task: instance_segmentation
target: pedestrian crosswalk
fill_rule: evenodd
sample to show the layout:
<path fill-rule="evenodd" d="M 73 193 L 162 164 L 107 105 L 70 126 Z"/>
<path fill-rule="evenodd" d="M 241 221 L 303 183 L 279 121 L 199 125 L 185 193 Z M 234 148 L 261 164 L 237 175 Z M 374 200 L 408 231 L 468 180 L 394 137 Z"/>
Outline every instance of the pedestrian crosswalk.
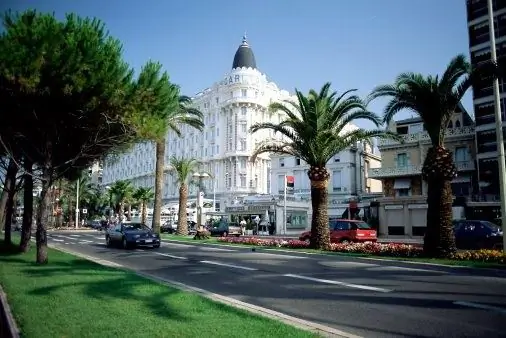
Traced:
<path fill-rule="evenodd" d="M 99 235 L 99 233 L 95 233 L 75 234 L 48 233 L 47 237 L 49 243 L 68 245 L 84 244 L 91 245 L 89 244 L 105 245 L 105 235 Z M 32 234 L 32 238 L 35 239 L 35 234 Z"/>

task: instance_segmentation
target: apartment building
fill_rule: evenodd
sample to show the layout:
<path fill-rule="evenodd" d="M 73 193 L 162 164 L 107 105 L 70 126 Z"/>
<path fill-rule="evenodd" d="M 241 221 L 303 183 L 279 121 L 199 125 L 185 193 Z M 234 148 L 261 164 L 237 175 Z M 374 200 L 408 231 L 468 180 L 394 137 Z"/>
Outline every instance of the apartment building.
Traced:
<path fill-rule="evenodd" d="M 411 118 L 391 123 L 387 128 L 402 135 L 404 143 L 392 140 L 380 140 L 378 147 L 381 153 L 382 163 L 381 168 L 369 168 L 369 177 L 379 180 L 383 183 L 383 197 L 378 199 L 379 203 L 379 234 L 385 236 L 423 236 L 425 231 L 427 206 L 426 202 L 427 188 L 426 182 L 422 179 L 421 172 L 426 153 L 431 146 L 431 142 L 420 118 Z M 453 194 L 467 199 L 472 196 L 476 186 L 475 155 L 475 131 L 474 122 L 461 105 L 459 109 L 453 116 L 446 131 L 446 141 L 445 146 L 453 152 L 458 174 L 452 182 Z"/>
<path fill-rule="evenodd" d="M 498 204 L 499 190 L 498 164 L 497 162 L 496 123 L 494 111 L 493 84 L 492 79 L 483 79 L 473 83 L 473 100 L 476 123 L 476 135 L 477 171 L 480 188 L 475 200 L 484 204 Z M 467 16 L 470 56 L 473 67 L 477 67 L 491 60 L 491 49 L 488 14 L 488 0 L 467 0 Z M 492 0 L 493 9 L 497 59 L 503 75 L 499 80 L 500 97 L 503 125 L 504 131 L 506 118 L 506 0 Z"/>

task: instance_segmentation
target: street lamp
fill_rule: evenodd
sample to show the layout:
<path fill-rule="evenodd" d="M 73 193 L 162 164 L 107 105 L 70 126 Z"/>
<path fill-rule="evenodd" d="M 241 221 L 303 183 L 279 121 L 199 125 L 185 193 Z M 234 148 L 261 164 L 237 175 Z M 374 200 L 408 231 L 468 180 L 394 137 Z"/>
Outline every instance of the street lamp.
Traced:
<path fill-rule="evenodd" d="M 203 196 L 203 192 L 201 191 L 203 182 L 203 180 L 210 177 L 210 175 L 204 172 L 203 173 L 195 172 L 192 176 L 193 176 L 193 178 L 198 180 L 198 184 L 197 203 L 197 225 L 199 230 L 202 230 L 202 218 Z"/>

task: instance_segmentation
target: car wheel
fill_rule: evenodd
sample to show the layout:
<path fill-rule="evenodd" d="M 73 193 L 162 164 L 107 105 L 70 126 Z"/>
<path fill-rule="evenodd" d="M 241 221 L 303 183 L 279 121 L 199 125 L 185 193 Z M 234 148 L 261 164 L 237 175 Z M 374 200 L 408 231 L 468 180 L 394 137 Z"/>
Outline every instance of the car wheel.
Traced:
<path fill-rule="evenodd" d="M 341 239 L 339 242 L 343 244 L 348 244 L 351 242 L 347 239 Z"/>
<path fill-rule="evenodd" d="M 306 238 L 304 241 L 305 243 L 310 244 L 310 238 Z"/>
<path fill-rule="evenodd" d="M 127 241 L 125 237 L 124 239 L 123 237 L 122 244 L 123 249 L 129 249 L 129 246 Z"/>
<path fill-rule="evenodd" d="M 111 247 L 111 240 L 109 236 L 106 236 L 106 245 L 107 247 Z"/>
<path fill-rule="evenodd" d="M 228 234 L 226 231 L 222 233 L 222 237 L 227 237 L 228 235 Z"/>
<path fill-rule="evenodd" d="M 156 244 L 152 246 L 154 247 L 152 248 L 160 248 L 160 244 Z"/>

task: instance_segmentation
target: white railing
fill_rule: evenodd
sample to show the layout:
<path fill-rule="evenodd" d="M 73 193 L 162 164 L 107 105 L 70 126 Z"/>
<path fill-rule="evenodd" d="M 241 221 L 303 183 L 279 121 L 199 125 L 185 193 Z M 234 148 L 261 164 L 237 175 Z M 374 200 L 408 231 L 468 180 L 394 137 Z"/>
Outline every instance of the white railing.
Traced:
<path fill-rule="evenodd" d="M 403 143 L 395 140 L 389 139 L 380 139 L 378 145 L 381 149 L 382 146 L 392 146 L 399 145 L 407 143 L 412 143 L 423 142 L 430 143 L 430 138 L 427 132 L 420 132 L 418 133 L 406 134 L 401 136 L 404 142 Z M 466 137 L 464 136 L 474 137 L 475 131 L 474 126 L 465 126 L 467 127 L 455 128 L 451 128 L 446 130 L 446 138 L 451 139 L 457 137 Z"/>
<path fill-rule="evenodd" d="M 403 176 L 420 175 L 422 170 L 423 165 L 407 165 L 409 166 L 397 167 L 385 167 L 375 168 L 369 169 L 368 174 L 369 178 L 397 177 Z M 470 171 L 475 170 L 475 165 L 473 161 L 460 161 L 454 163 L 458 171 Z"/>

